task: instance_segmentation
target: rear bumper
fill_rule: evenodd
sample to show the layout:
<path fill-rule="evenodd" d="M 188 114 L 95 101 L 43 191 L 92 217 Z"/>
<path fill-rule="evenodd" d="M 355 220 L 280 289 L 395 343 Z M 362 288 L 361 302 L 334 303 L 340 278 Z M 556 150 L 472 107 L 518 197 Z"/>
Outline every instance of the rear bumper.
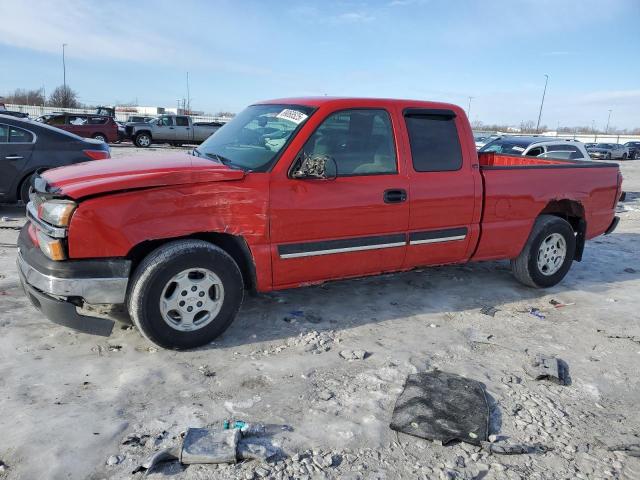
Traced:
<path fill-rule="evenodd" d="M 47 258 L 32 242 L 25 225 L 21 232 L 18 241 L 19 251 L 17 261 L 18 273 L 26 294 L 34 306 L 43 312 L 51 321 L 83 332 L 101 335 L 110 335 L 114 322 L 108 319 L 82 315 L 77 312 L 76 307 L 85 304 L 121 304 L 125 302 L 130 266 L 130 261 L 122 259 L 52 261 Z"/>
<path fill-rule="evenodd" d="M 607 235 L 611 233 L 617 228 L 620 218 L 617 216 L 615 216 L 607 229 L 604 234 Z"/>

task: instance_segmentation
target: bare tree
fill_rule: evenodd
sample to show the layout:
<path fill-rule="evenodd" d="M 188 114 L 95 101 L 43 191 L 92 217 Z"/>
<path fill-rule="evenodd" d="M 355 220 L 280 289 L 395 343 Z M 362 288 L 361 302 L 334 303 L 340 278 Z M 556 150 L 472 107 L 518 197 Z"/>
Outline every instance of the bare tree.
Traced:
<path fill-rule="evenodd" d="M 44 89 L 22 89 L 18 88 L 14 92 L 4 96 L 4 102 L 7 103 L 21 105 L 32 105 L 41 106 L 45 104 Z"/>
<path fill-rule="evenodd" d="M 222 111 L 215 114 L 216 117 L 235 117 L 236 114 L 231 112 Z"/>
<path fill-rule="evenodd" d="M 53 107 L 72 108 L 79 108 L 81 105 L 78 99 L 77 93 L 68 86 L 58 86 L 51 94 L 49 97 L 48 104 Z"/>

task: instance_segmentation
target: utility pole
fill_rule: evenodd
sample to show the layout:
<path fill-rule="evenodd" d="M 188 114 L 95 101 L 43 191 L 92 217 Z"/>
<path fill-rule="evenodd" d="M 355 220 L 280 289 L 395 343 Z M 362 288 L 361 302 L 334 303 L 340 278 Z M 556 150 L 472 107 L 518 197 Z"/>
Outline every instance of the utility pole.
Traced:
<path fill-rule="evenodd" d="M 188 114 L 192 113 L 191 112 L 190 101 L 190 96 L 189 77 L 189 73 L 188 71 L 186 76 L 187 84 L 187 106 Z"/>
<path fill-rule="evenodd" d="M 67 45 L 68 44 L 64 43 L 62 45 L 62 51 L 63 71 L 63 84 L 65 92 L 66 92 L 66 73 L 65 54 L 65 48 Z"/>
<path fill-rule="evenodd" d="M 608 117 L 606 126 L 605 130 L 605 134 L 608 134 L 609 129 L 610 119 L 612 111 L 610 108 L 608 111 Z"/>
<path fill-rule="evenodd" d="M 539 128 L 541 117 L 544 101 L 549 77 L 546 73 L 545 76 L 545 84 L 542 97 L 539 113 L 536 129 L 536 133 L 539 133 Z"/>
<path fill-rule="evenodd" d="M 474 97 L 470 96 L 468 98 L 468 103 L 467 116 L 469 120 L 470 122 L 471 120 L 470 116 L 471 102 Z"/>

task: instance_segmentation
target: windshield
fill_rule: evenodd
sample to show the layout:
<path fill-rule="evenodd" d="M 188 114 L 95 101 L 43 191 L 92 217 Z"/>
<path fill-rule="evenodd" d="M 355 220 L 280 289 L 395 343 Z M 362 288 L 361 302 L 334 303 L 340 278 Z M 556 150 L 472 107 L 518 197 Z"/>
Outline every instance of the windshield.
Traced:
<path fill-rule="evenodd" d="M 629 147 L 636 147 L 640 146 L 640 142 L 628 142 L 624 144 L 624 146 Z"/>
<path fill-rule="evenodd" d="M 497 139 L 487 144 L 478 151 L 481 152 L 493 152 L 505 154 L 521 155 L 531 143 L 530 141 L 521 141 L 510 139 Z"/>
<path fill-rule="evenodd" d="M 607 149 L 611 149 L 613 148 L 613 144 L 601 143 L 599 143 L 594 147 L 598 148 Z"/>
<path fill-rule="evenodd" d="M 254 105 L 247 108 L 237 115 L 229 122 L 219 129 L 202 144 L 193 151 L 194 155 L 206 157 L 219 161 L 233 167 L 255 171 L 266 171 L 296 130 L 301 127 L 313 111 L 312 107 L 293 105 Z"/>

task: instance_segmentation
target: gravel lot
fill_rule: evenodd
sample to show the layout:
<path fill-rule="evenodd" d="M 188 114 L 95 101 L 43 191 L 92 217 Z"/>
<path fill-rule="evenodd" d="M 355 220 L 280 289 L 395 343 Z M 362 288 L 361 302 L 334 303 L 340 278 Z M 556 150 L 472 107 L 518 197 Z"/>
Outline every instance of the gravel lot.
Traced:
<path fill-rule="evenodd" d="M 141 478 L 143 473 L 131 473 L 153 452 L 179 443 L 179 435 L 189 427 L 219 426 L 227 418 L 270 424 L 267 440 L 281 451 L 280 460 L 269 463 L 254 461 L 224 466 L 165 464 L 148 478 L 202 479 L 255 478 L 345 478 L 349 479 L 446 478 L 528 479 L 557 478 L 640 478 L 640 458 L 607 449 L 607 445 L 640 443 L 640 287 L 640 161 L 622 163 L 628 200 L 619 205 L 621 224 L 614 234 L 588 242 L 583 262 L 575 264 L 562 284 L 545 291 L 529 289 L 513 280 L 506 261 L 444 267 L 342 282 L 248 298 L 234 324 L 215 344 L 190 352 L 159 351 L 129 326 L 119 325 L 110 338 L 87 336 L 50 323 L 30 305 L 21 290 L 15 268 L 17 228 L 24 220 L 21 207 L 0 206 L 0 278 L 0 479 L 40 478 Z M 491 429 L 501 443 L 542 444 L 549 451 L 520 455 L 493 455 L 467 444 L 443 446 L 391 431 L 388 427 L 393 407 L 407 374 L 436 368 L 484 382 L 492 404 Z M 555 354 L 569 365 L 570 385 L 563 386 L 531 379 L 523 370 L 528 353 Z M 151 154 L 155 151 L 115 146 L 112 155 Z M 365 359 L 345 360 L 340 351 L 368 351 Z M 500 309 L 492 318 L 479 312 L 484 305 Z M 544 314 L 543 320 L 529 313 L 532 306 Z M 567 305 L 556 309 L 551 299 Z"/>

